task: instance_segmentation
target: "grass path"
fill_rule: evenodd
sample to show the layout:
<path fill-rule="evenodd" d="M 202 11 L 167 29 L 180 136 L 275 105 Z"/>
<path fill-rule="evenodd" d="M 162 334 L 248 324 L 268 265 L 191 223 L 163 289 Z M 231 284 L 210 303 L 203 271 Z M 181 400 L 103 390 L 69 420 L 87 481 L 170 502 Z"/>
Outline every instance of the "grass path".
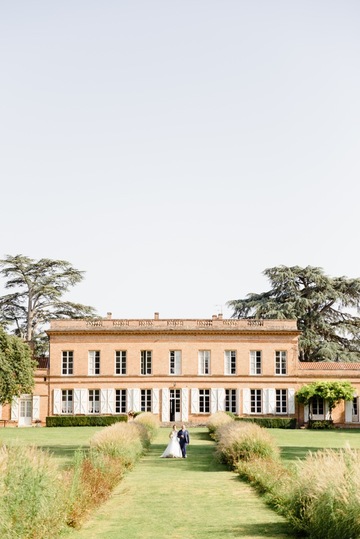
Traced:
<path fill-rule="evenodd" d="M 188 459 L 161 459 L 160 456 L 167 444 L 169 429 L 161 429 L 150 451 L 122 481 L 109 501 L 99 509 L 80 531 L 74 531 L 69 534 L 70 539 L 180 539 L 227 539 L 232 538 L 255 539 L 266 538 L 273 539 L 294 537 L 289 533 L 285 520 L 268 508 L 247 484 L 239 480 L 236 474 L 227 470 L 214 460 L 214 443 L 210 440 L 206 428 L 195 428 L 190 430 L 191 444 L 188 449 Z"/>

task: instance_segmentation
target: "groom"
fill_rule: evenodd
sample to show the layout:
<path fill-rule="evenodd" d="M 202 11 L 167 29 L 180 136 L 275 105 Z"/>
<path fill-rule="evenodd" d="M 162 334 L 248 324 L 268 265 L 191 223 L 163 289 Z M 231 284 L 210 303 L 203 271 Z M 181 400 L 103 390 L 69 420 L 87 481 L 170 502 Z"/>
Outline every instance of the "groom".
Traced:
<path fill-rule="evenodd" d="M 190 442 L 189 432 L 186 429 L 184 424 L 178 432 L 177 437 L 178 437 L 182 453 L 182 458 L 187 458 L 186 451 L 186 447 Z"/>

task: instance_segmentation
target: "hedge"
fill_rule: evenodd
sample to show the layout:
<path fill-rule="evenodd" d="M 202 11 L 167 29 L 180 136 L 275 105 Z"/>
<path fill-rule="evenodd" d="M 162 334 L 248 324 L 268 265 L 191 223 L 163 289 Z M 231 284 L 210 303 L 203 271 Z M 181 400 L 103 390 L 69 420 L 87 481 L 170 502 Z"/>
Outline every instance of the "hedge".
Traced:
<path fill-rule="evenodd" d="M 262 427 L 269 428 L 290 429 L 294 429 L 297 427 L 296 418 L 282 418 L 278 417 L 274 418 L 269 417 L 265 418 L 255 417 L 236 417 L 236 420 L 244 421 L 254 423 Z"/>
<path fill-rule="evenodd" d="M 46 427 L 62 427 L 95 426 L 102 426 L 104 427 L 109 426 L 117 422 L 127 422 L 128 418 L 127 415 L 105 416 L 77 416 L 52 416 L 46 417 Z"/>

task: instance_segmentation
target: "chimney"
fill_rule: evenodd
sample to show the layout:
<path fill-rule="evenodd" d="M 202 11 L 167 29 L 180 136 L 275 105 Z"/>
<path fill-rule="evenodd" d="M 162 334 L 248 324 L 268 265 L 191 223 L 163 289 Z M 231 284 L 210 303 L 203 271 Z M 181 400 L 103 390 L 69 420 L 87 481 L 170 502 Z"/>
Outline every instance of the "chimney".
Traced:
<path fill-rule="evenodd" d="M 107 319 L 109 319 L 109 321 L 112 317 L 112 313 L 111 312 L 107 312 Z"/>
<path fill-rule="evenodd" d="M 156 312 L 154 314 L 154 320 L 159 320 L 159 314 L 160 313 Z"/>
<path fill-rule="evenodd" d="M 215 320 L 219 319 L 218 318 L 217 315 L 212 315 L 212 319 Z"/>
<path fill-rule="evenodd" d="M 221 320 L 223 319 L 223 314 L 221 313 L 219 314 L 218 315 L 218 319 Z"/>

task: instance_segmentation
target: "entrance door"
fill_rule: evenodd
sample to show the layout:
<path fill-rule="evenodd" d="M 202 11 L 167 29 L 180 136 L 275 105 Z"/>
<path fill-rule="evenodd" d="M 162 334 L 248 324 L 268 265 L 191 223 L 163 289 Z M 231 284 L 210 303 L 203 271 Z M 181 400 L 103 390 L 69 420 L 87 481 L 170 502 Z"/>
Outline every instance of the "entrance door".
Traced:
<path fill-rule="evenodd" d="M 170 422 L 176 422 L 181 420 L 181 393 L 180 389 L 170 389 Z"/>
<path fill-rule="evenodd" d="M 31 426 L 32 424 L 32 398 L 23 398 L 19 400 L 19 419 L 18 423 L 19 427 L 22 426 Z"/>
<path fill-rule="evenodd" d="M 358 397 L 354 397 L 352 404 L 352 421 L 354 422 L 358 422 L 359 420 L 358 400 Z"/>

